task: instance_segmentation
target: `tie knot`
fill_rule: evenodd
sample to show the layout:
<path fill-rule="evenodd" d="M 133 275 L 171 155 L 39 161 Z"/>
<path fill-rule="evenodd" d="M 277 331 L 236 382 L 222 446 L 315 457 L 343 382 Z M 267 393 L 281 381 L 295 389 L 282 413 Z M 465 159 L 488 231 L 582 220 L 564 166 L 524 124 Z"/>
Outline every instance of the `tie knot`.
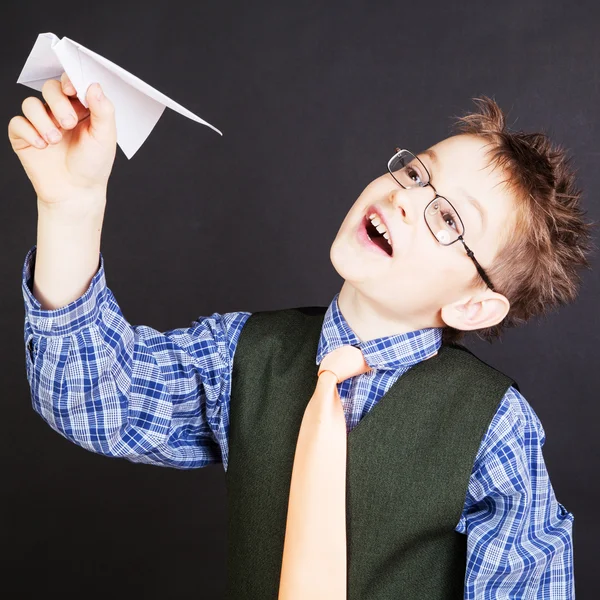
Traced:
<path fill-rule="evenodd" d="M 328 353 L 324 358 L 320 364 L 318 372 L 319 377 L 323 371 L 332 371 L 337 378 L 337 383 L 340 383 L 346 379 L 369 371 L 371 368 L 365 361 L 363 353 L 359 348 L 349 345 L 345 345 Z"/>

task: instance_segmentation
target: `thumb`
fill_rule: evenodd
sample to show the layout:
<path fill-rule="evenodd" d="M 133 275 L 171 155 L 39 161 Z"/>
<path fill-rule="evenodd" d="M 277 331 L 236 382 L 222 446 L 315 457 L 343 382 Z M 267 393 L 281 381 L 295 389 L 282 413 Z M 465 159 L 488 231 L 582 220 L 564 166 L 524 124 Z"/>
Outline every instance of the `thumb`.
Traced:
<path fill-rule="evenodd" d="M 90 112 L 89 134 L 101 143 L 113 143 L 116 139 L 116 125 L 114 115 L 114 107 L 111 101 L 105 96 L 99 83 L 94 83 L 89 86 L 86 94 L 86 100 L 88 104 Z"/>

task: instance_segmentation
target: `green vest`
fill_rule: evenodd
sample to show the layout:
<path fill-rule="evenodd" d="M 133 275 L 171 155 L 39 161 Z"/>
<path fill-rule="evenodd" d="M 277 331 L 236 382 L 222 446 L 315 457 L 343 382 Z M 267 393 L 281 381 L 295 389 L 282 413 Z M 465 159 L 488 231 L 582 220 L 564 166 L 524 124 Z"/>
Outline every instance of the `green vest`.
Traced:
<path fill-rule="evenodd" d="M 441 345 L 438 354 L 409 368 L 347 436 L 347 530 L 348 600 L 446 600 L 463 598 L 466 561 L 466 536 L 454 531 L 463 510 L 470 475 L 480 443 L 502 398 L 513 381 L 460 346 Z M 253 313 L 243 327 L 233 361 L 229 433 L 229 458 L 226 480 L 228 500 L 228 529 L 227 600 L 277 600 L 293 460 L 303 412 L 315 389 L 317 378 L 316 352 L 326 307 L 312 307 Z"/>

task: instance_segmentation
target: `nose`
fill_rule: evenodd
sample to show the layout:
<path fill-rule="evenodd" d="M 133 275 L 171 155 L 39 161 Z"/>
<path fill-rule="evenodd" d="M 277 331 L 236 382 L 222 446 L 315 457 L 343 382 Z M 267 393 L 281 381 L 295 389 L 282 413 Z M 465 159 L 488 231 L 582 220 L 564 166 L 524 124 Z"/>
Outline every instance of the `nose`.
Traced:
<path fill-rule="evenodd" d="M 396 187 L 389 192 L 388 199 L 396 211 L 400 212 L 403 219 L 407 224 L 414 223 L 415 208 L 411 204 L 409 190 L 398 187 Z"/>

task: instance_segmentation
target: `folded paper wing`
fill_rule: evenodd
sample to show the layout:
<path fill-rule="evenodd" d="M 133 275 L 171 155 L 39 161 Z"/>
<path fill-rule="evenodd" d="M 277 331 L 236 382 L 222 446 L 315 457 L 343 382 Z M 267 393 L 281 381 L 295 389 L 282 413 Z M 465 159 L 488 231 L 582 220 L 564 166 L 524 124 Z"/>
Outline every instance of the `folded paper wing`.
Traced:
<path fill-rule="evenodd" d="M 60 79 L 62 72 L 66 73 L 76 90 L 78 98 L 87 109 L 85 94 L 90 84 L 98 82 L 115 107 L 115 115 L 117 134 L 117 142 L 129 160 L 147 138 L 167 107 L 199 123 L 206 125 L 222 135 L 221 131 L 135 76 L 107 59 L 66 37 L 60 39 L 52 33 L 39 34 L 17 82 L 39 91 L 47 79 Z"/>

